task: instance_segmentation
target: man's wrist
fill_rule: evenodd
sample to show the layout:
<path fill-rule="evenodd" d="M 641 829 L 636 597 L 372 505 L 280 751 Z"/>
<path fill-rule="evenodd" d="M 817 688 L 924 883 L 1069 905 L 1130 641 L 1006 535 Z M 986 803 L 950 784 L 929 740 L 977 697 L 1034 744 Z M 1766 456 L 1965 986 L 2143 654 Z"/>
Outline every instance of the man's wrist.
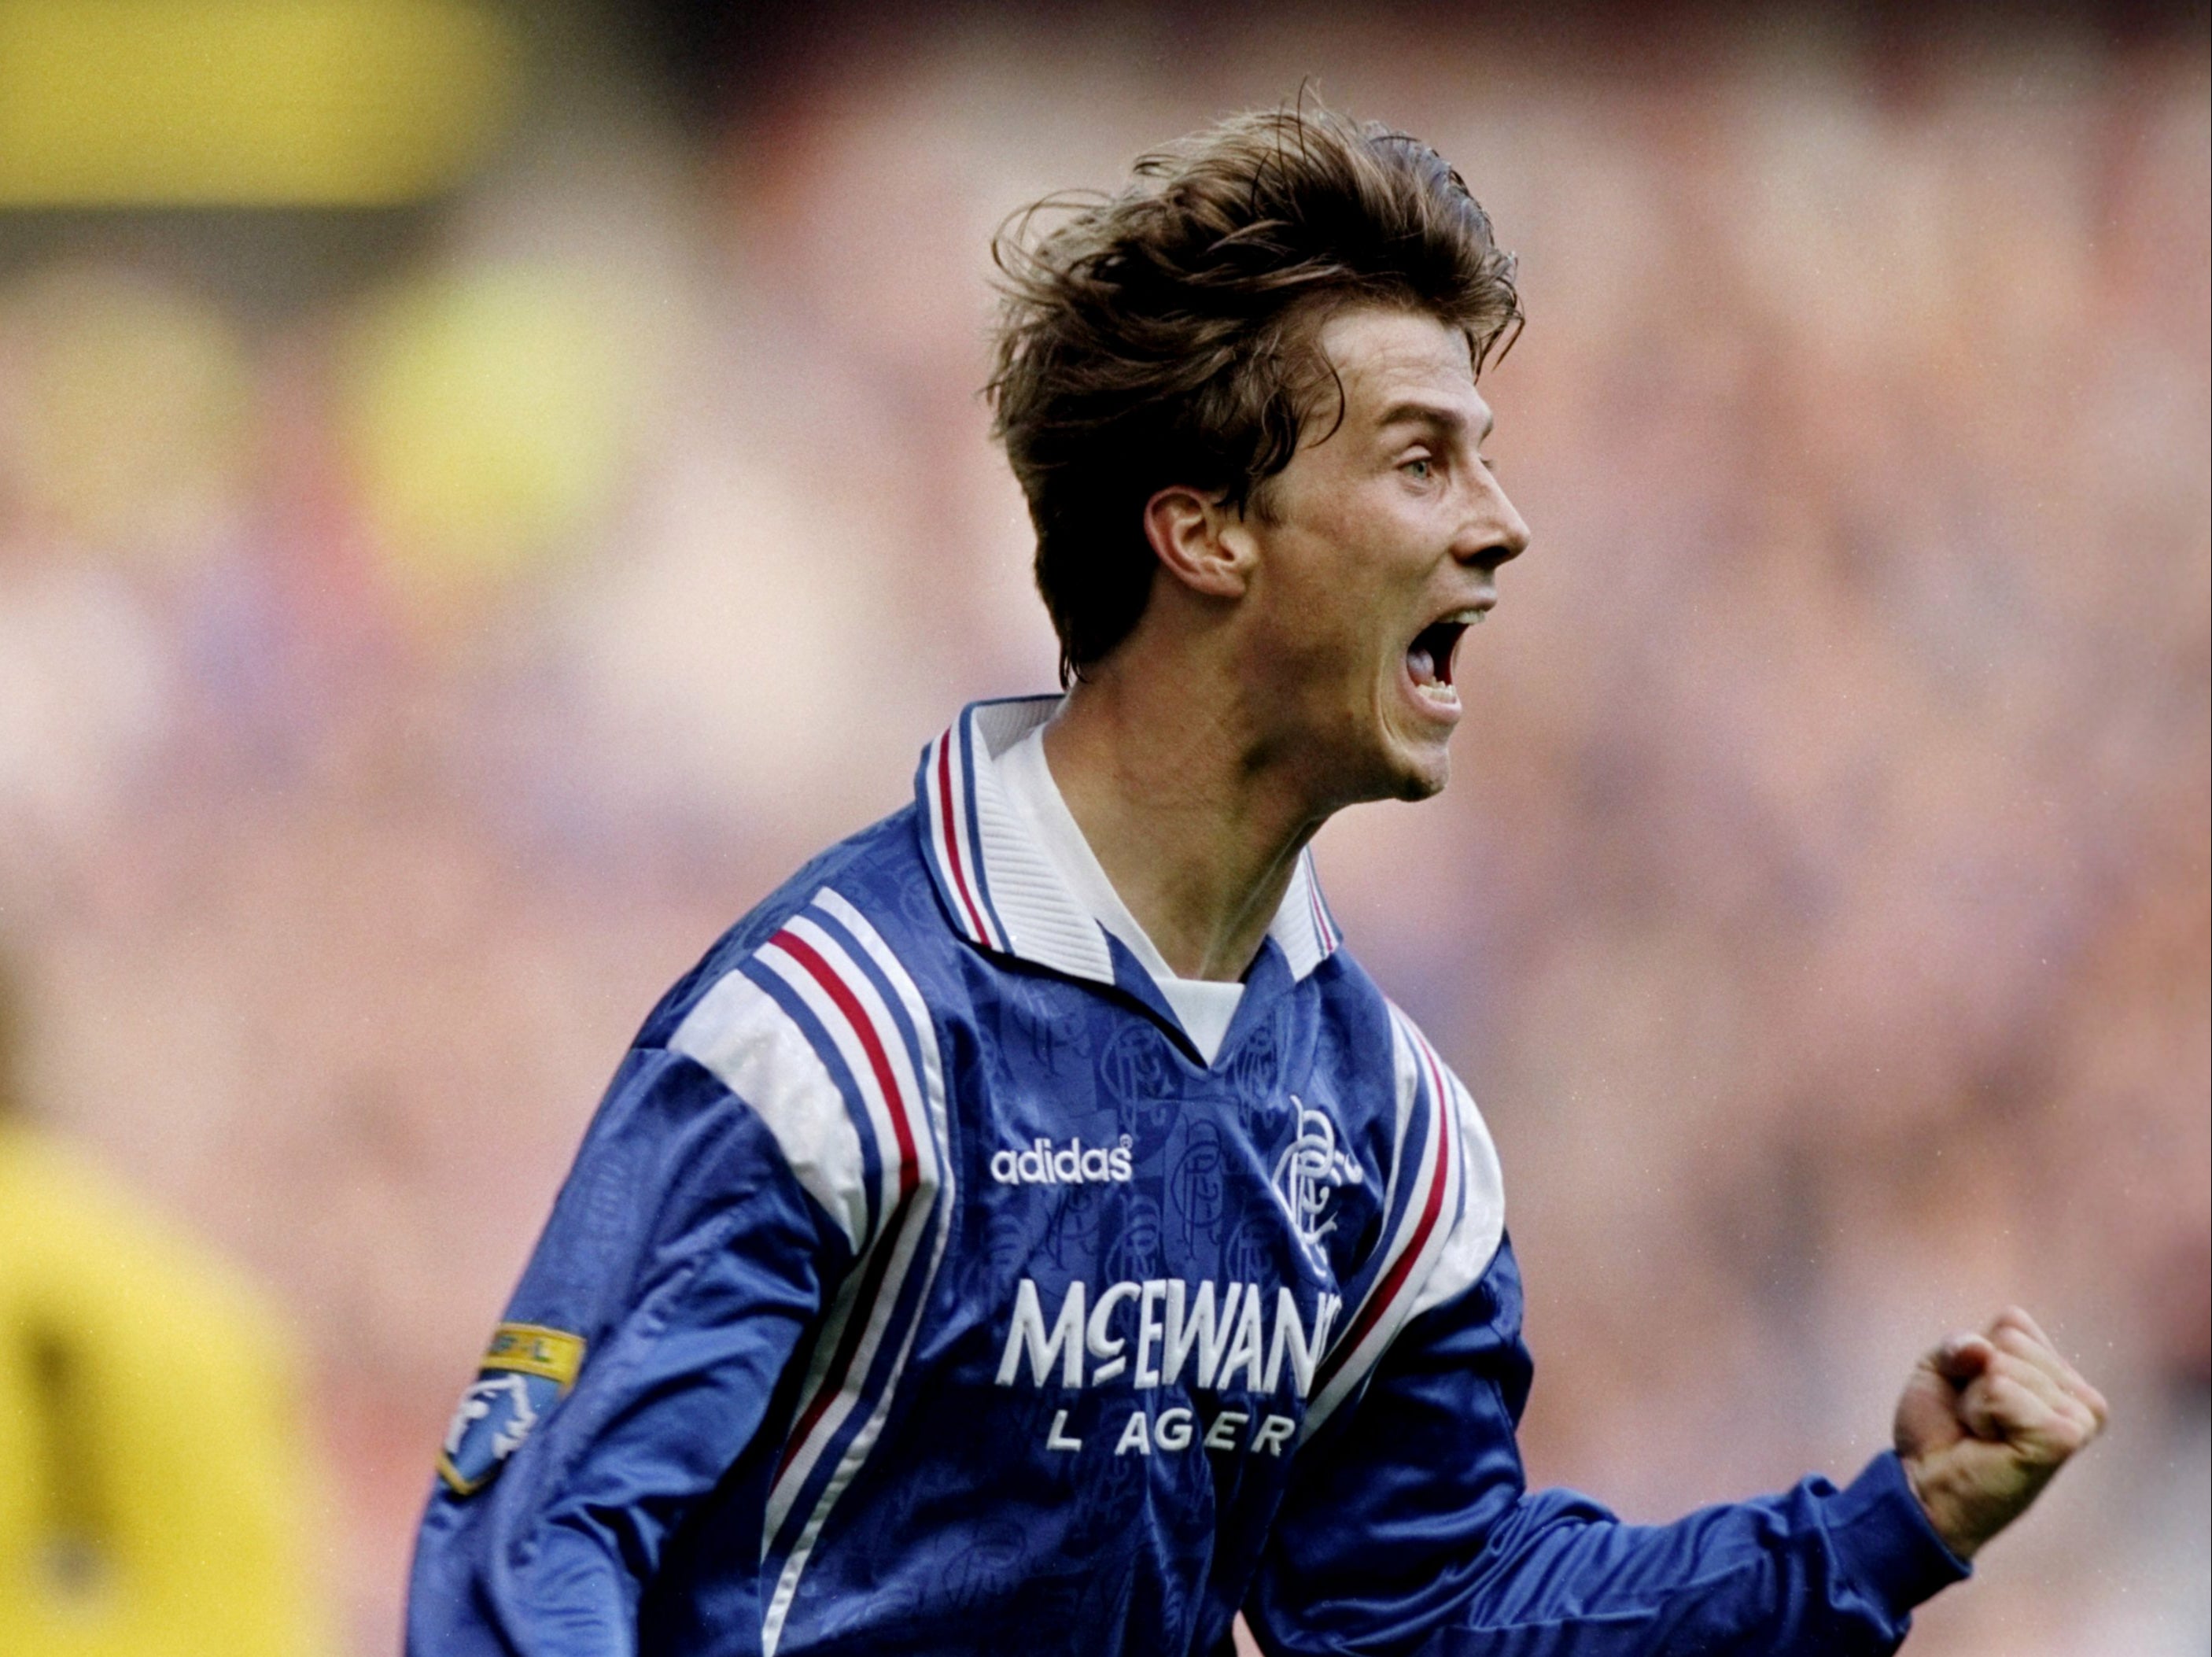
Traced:
<path fill-rule="evenodd" d="M 1965 1505 L 1943 1487 L 1943 1482 L 1918 1460 L 1899 1454 L 1899 1460 L 1908 1485 L 1930 1528 L 1956 1557 L 1971 1563 L 1986 1537 L 1971 1535 L 1964 1516 Z"/>

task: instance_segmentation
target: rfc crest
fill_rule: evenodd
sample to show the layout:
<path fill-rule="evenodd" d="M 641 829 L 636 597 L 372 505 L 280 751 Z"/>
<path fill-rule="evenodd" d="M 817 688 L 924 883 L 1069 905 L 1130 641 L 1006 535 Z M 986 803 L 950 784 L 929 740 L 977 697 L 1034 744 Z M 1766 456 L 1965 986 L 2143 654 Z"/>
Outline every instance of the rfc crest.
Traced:
<path fill-rule="evenodd" d="M 528 1438 L 544 1414 L 573 1386 L 584 1354 L 585 1342 L 576 1335 L 540 1325 L 502 1323 L 495 1331 L 475 1380 L 465 1392 L 454 1413 L 436 1463 L 439 1473 L 457 1496 L 471 1496 L 489 1483 L 507 1459 Z"/>
<path fill-rule="evenodd" d="M 1291 1102 L 1297 1113 L 1297 1134 L 1276 1162 L 1272 1186 L 1311 1262 L 1318 1270 L 1327 1266 L 1322 1240 L 1335 1228 L 1336 1221 L 1326 1212 L 1339 1187 L 1362 1185 L 1364 1177 L 1358 1161 L 1339 1148 L 1334 1124 L 1324 1112 L 1307 1106 L 1293 1094 Z"/>

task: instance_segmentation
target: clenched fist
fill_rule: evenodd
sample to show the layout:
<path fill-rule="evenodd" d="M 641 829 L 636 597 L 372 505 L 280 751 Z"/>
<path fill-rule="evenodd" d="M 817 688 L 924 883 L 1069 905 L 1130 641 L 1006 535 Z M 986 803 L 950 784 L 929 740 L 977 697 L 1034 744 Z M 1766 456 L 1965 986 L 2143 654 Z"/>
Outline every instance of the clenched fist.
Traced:
<path fill-rule="evenodd" d="M 2014 1307 L 2001 1314 L 1983 1335 L 1956 1335 L 1921 1359 L 1900 1399 L 1895 1420 L 1895 1445 L 1915 1493 L 1936 1531 L 1959 1556 L 1967 1559 L 2027 1508 L 2058 1468 L 2101 1432 L 2109 1413 L 2106 1401 L 2058 1352 L 2028 1313 Z"/>

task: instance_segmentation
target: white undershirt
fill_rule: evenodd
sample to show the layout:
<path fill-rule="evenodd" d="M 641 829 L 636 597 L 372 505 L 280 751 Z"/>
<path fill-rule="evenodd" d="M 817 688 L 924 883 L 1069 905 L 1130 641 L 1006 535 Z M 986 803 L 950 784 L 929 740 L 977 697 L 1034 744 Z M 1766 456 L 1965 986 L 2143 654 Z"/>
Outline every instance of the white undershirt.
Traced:
<path fill-rule="evenodd" d="M 1242 997 L 1243 984 L 1184 978 L 1175 974 L 1111 884 L 1053 778 L 1042 745 L 1042 726 L 997 757 L 996 765 L 1004 795 L 1024 821 L 1076 898 L 1106 931 L 1120 941 L 1149 973 L 1206 1063 L 1212 1064 Z"/>

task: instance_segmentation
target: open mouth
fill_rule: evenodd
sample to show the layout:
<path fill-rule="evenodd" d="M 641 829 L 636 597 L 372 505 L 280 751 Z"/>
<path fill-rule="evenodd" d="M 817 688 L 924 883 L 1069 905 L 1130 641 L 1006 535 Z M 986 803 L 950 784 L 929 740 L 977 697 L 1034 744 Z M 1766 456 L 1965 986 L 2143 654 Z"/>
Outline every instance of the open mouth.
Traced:
<path fill-rule="evenodd" d="M 1438 706 L 1455 710 L 1459 705 L 1459 696 L 1453 685 L 1453 657 L 1460 639 L 1469 626 L 1481 621 L 1482 611 L 1470 609 L 1438 618 L 1416 635 L 1406 652 L 1407 673 L 1416 693 Z"/>

